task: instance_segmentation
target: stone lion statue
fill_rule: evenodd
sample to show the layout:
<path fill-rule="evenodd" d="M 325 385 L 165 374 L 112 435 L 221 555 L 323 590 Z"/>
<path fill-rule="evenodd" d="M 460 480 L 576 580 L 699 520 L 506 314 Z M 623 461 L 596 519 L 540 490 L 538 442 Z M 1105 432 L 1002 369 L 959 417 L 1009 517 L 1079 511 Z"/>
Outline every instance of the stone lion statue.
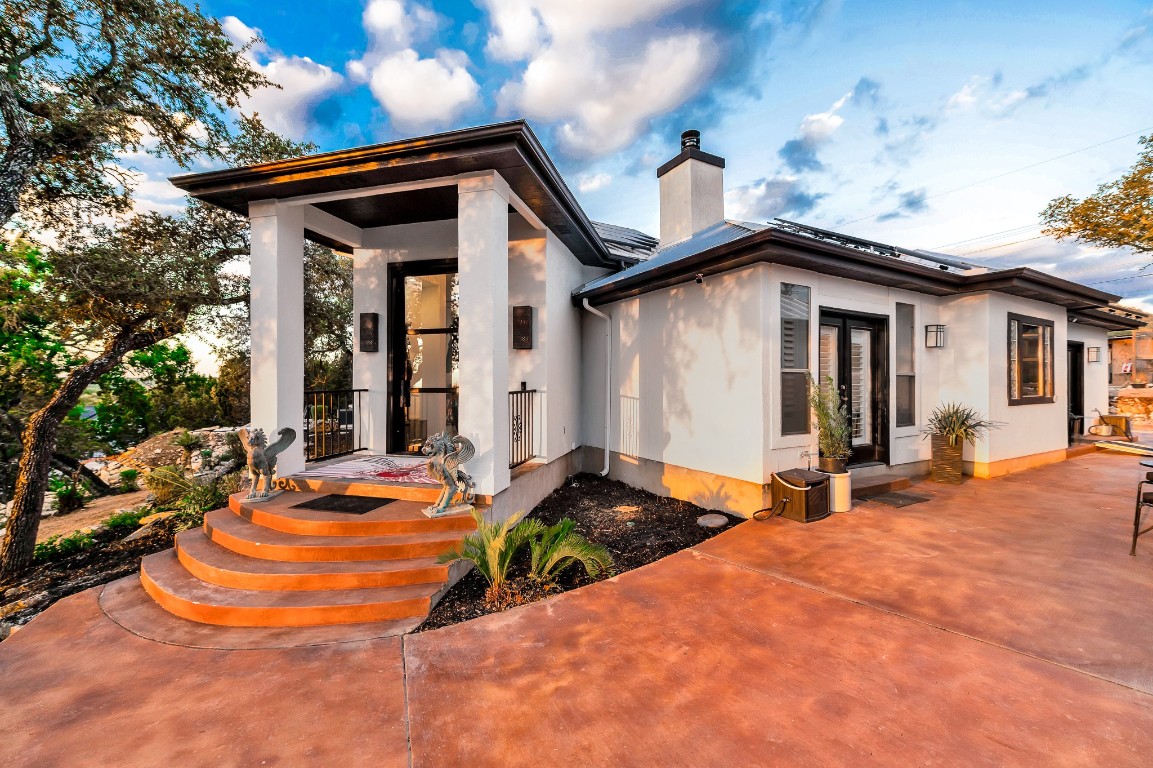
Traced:
<path fill-rule="evenodd" d="M 276 457 L 296 440 L 296 431 L 287 427 L 279 429 L 277 441 L 269 446 L 263 429 L 257 428 L 250 429 L 246 427 L 238 430 L 238 435 L 242 445 L 247 453 L 247 470 L 251 480 L 251 486 L 247 500 L 269 499 L 276 470 Z M 260 477 L 264 478 L 263 488 L 260 483 Z"/>
<path fill-rule="evenodd" d="M 475 448 L 471 441 L 460 435 L 452 436 L 447 432 L 439 432 L 427 438 L 422 447 L 422 453 L 430 457 L 427 463 L 429 475 L 442 483 L 442 490 L 437 502 L 427 510 L 431 515 L 444 514 L 453 504 L 459 494 L 459 503 L 464 505 L 471 504 L 475 496 L 475 483 L 461 466 L 475 456 Z"/>

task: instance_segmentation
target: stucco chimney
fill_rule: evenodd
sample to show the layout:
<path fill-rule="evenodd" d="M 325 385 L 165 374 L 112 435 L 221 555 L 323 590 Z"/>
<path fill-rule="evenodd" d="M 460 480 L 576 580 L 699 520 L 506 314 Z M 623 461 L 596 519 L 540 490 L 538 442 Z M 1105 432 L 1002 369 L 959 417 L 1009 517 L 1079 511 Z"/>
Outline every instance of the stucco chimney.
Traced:
<path fill-rule="evenodd" d="M 700 131 L 688 130 L 681 134 L 681 152 L 657 170 L 660 187 L 660 245 L 665 246 L 724 220 L 723 173 L 725 159 L 700 150 Z"/>

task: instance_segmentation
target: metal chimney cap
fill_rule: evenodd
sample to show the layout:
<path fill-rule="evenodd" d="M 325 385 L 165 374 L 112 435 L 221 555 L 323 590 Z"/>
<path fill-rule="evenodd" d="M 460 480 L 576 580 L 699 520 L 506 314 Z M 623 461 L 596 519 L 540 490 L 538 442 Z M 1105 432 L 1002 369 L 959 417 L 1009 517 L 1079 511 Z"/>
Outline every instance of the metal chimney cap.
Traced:
<path fill-rule="evenodd" d="M 700 149 L 700 131 L 696 130 L 686 130 L 681 135 L 681 146 L 682 150 L 693 148 L 694 149 Z"/>

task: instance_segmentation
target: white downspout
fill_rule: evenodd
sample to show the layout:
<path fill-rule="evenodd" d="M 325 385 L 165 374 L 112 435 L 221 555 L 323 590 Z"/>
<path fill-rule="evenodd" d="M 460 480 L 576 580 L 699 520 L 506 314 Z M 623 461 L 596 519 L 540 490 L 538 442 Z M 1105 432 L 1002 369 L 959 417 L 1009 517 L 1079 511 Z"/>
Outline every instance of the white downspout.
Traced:
<path fill-rule="evenodd" d="M 611 317 L 591 306 L 586 297 L 583 301 L 583 307 L 590 312 L 606 321 L 606 356 L 605 389 L 606 396 L 605 409 L 604 462 L 603 468 L 599 474 L 603 477 L 609 475 L 610 465 L 611 382 L 612 358 L 611 338 L 612 322 Z"/>

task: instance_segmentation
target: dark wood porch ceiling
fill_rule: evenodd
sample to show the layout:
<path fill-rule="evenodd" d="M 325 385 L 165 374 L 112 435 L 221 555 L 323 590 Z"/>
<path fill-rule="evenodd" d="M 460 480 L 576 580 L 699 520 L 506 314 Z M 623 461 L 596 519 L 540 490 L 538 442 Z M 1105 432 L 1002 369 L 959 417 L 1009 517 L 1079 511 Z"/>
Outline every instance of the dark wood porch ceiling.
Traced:
<path fill-rule="evenodd" d="M 196 198 L 246 216 L 249 202 L 364 189 L 369 187 L 416 182 L 491 170 L 497 171 L 529 209 L 583 262 L 591 266 L 618 266 L 526 122 L 517 121 L 425 137 L 226 170 L 173 177 L 170 182 Z M 315 206 L 361 228 L 456 218 L 456 186 L 450 185 L 319 203 Z"/>

